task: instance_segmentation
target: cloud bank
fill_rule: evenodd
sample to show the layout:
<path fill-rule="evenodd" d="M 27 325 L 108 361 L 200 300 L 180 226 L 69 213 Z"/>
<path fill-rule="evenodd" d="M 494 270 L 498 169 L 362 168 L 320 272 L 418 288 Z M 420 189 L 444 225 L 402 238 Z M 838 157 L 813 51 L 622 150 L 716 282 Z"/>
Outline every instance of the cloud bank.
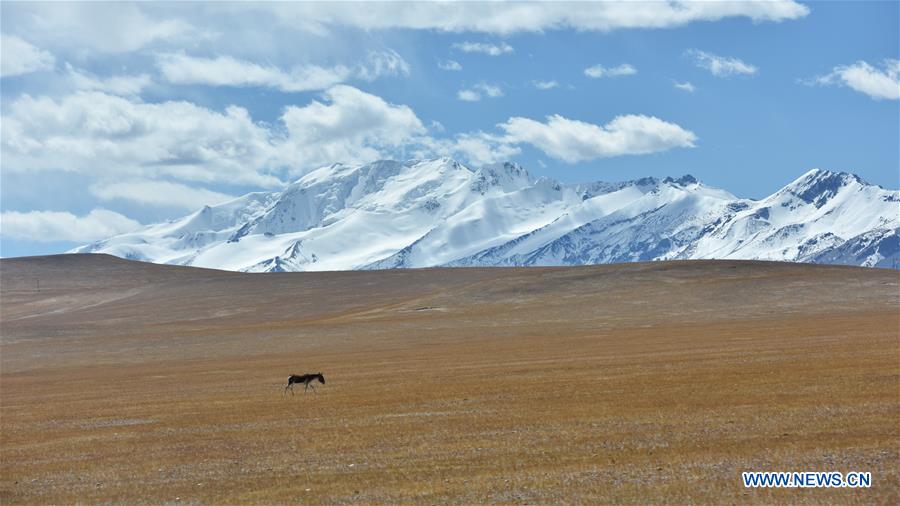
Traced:
<path fill-rule="evenodd" d="M 104 209 L 95 209 L 85 216 L 77 216 L 68 212 L 44 211 L 33 211 L 27 212 L 7 211 L 0 214 L 0 232 L 4 237 L 42 242 L 67 241 L 83 242 L 92 241 L 135 230 L 142 225 L 118 213 Z"/>
<path fill-rule="evenodd" d="M 21 75 L 39 71 L 52 70 L 55 64 L 55 57 L 48 52 L 40 49 L 20 38 L 15 36 L 3 34 L 0 38 L 0 70 L 0 76 L 7 77 Z"/>
<path fill-rule="evenodd" d="M 513 117 L 498 126 L 506 133 L 505 142 L 531 144 L 549 156 L 571 163 L 616 156 L 655 153 L 678 147 L 694 147 L 697 138 L 694 133 L 679 126 L 652 116 L 638 115 L 619 115 L 605 125 L 597 125 L 581 121 L 569 119 L 559 115 L 550 115 L 544 123 L 521 117 Z"/>
<path fill-rule="evenodd" d="M 274 88 L 284 92 L 299 92 L 325 89 L 353 78 L 371 81 L 383 76 L 409 75 L 409 65 L 400 55 L 393 51 L 374 51 L 369 53 L 367 59 L 354 67 L 339 65 L 324 67 L 316 65 L 299 65 L 287 70 L 270 65 L 263 65 L 227 56 L 219 56 L 212 58 L 189 56 L 183 53 L 166 53 L 157 55 L 157 66 L 164 77 L 170 82 L 176 84 L 194 84 L 214 86 L 253 87 L 265 87 Z"/>
<path fill-rule="evenodd" d="M 233 196 L 201 188 L 196 188 L 181 184 L 166 181 L 146 180 L 121 181 L 96 183 L 90 186 L 89 191 L 102 201 L 122 200 L 152 206 L 194 210 L 205 205 L 213 205 L 233 199 Z"/>
<path fill-rule="evenodd" d="M 269 9 L 285 22 L 294 23 L 316 33 L 327 33 L 330 27 L 347 26 L 368 30 L 397 28 L 457 32 L 476 32 L 501 35 L 528 32 L 568 29 L 583 31 L 605 31 L 640 28 L 667 28 L 686 25 L 693 22 L 714 21 L 737 17 L 748 18 L 755 22 L 778 22 L 804 17 L 810 12 L 809 7 L 792 0 L 782 1 L 695 2 L 690 1 L 644 2 L 613 1 L 609 2 L 526 2 L 516 3 L 494 2 L 468 2 L 372 3 L 363 8 L 354 3 L 294 3 L 254 8 Z"/>

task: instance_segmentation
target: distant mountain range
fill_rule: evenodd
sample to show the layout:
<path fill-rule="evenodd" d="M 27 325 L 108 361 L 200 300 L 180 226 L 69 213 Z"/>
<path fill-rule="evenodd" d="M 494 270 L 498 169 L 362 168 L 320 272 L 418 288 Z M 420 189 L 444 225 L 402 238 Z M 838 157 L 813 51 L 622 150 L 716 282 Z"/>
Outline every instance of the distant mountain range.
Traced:
<path fill-rule="evenodd" d="M 182 218 L 102 240 L 73 250 L 82 253 L 106 253 L 134 260 L 254 272 L 404 268 L 439 266 L 502 266 L 573 265 L 675 259 L 755 259 L 900 268 L 900 191 L 881 188 L 849 173 L 811 170 L 764 200 L 741 199 L 726 191 L 708 186 L 688 175 L 673 179 L 644 178 L 626 182 L 567 185 L 548 178 L 534 178 L 518 164 L 506 163 L 471 169 L 449 158 L 429 160 L 381 161 L 359 166 L 337 164 L 313 171 L 280 191 L 254 193 L 214 206 L 208 206 Z"/>

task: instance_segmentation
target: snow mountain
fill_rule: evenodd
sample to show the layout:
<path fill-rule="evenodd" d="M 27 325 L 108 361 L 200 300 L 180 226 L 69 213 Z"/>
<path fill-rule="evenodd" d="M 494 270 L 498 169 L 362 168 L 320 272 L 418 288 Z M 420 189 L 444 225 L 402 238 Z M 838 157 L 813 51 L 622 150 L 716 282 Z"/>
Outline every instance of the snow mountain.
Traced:
<path fill-rule="evenodd" d="M 315 170 L 280 191 L 252 193 L 216 206 L 208 206 L 180 219 L 153 225 L 77 248 L 77 253 L 106 253 L 134 260 L 252 272 L 307 271 L 463 266 L 573 265 L 675 259 L 752 259 L 900 268 L 900 191 L 883 189 L 849 173 L 811 170 L 772 195 L 760 200 L 743 199 L 709 186 L 688 175 L 678 178 L 644 178 L 626 182 L 567 185 L 548 178 L 535 178 L 514 162 L 472 169 L 447 157 L 433 160 L 383 161 L 354 166 L 337 164 Z"/>

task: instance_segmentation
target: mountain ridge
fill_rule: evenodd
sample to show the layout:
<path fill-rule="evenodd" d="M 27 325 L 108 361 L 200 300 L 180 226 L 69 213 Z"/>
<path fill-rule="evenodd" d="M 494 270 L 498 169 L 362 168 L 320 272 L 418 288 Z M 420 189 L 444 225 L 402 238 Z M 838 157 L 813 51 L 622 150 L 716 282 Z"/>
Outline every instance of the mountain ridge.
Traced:
<path fill-rule="evenodd" d="M 628 181 L 564 184 L 547 177 L 534 177 L 524 167 L 508 161 L 472 169 L 450 158 L 399 161 L 383 160 L 361 165 L 332 164 L 310 172 L 279 191 L 251 193 L 214 206 L 206 206 L 186 216 L 76 248 L 73 253 L 100 252 L 135 260 L 252 272 L 402 268 L 441 266 L 498 266 L 571 265 L 678 259 L 755 259 L 900 268 L 900 192 L 869 184 L 855 174 L 813 168 L 769 196 L 758 200 L 737 197 L 728 191 L 708 186 L 689 174 L 674 178 L 645 177 Z"/>

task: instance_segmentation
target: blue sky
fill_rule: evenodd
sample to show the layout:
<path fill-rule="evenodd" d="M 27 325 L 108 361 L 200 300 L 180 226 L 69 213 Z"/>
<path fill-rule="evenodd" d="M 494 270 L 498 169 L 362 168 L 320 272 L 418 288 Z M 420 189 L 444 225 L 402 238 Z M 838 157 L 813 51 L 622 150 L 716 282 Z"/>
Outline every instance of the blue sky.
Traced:
<path fill-rule="evenodd" d="M 465 4 L 51 4 L 2 3 L 2 143 L 0 147 L 0 256 L 59 253 L 79 244 L 185 213 L 249 191 L 275 189 L 312 169 L 333 162 L 360 163 L 379 158 L 452 156 L 473 166 L 504 160 L 518 161 L 536 175 L 572 182 L 689 174 L 743 197 L 764 197 L 813 167 L 849 171 L 888 188 L 900 188 L 900 3 L 896 2 L 784 2 Z"/>

